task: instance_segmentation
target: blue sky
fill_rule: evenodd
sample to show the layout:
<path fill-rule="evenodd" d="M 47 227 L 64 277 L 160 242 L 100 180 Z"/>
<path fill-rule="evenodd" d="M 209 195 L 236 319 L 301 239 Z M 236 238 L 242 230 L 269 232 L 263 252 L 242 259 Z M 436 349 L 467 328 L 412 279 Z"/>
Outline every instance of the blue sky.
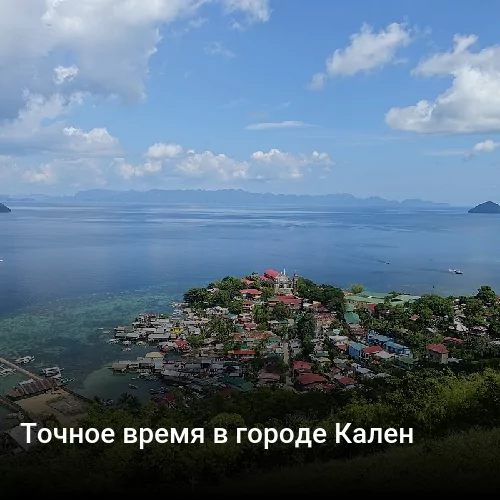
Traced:
<path fill-rule="evenodd" d="M 384 1 L 264 0 L 66 0 L 47 7 L 45 0 L 25 0 L 4 0 L 0 35 L 0 194 L 69 194 L 88 188 L 129 189 L 210 189 L 239 188 L 261 192 L 321 194 L 347 192 L 360 197 L 380 196 L 392 199 L 417 198 L 467 205 L 491 199 L 500 202 L 500 51 L 498 29 L 491 20 L 500 16 L 499 2 L 483 0 L 480 5 L 465 1 L 391 0 Z"/>

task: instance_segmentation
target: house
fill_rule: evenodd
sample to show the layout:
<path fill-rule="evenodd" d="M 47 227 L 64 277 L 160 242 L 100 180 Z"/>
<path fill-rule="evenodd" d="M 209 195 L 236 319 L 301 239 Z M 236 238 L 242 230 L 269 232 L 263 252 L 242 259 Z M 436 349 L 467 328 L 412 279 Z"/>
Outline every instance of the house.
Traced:
<path fill-rule="evenodd" d="M 348 346 L 348 355 L 352 357 L 357 360 L 361 359 L 361 354 L 363 350 L 367 347 L 365 344 L 363 344 L 356 342 L 350 342 Z"/>
<path fill-rule="evenodd" d="M 351 389 L 355 387 L 357 383 L 355 380 L 349 377 L 344 377 L 337 379 L 337 383 L 343 388 L 347 389 Z"/>
<path fill-rule="evenodd" d="M 312 369 L 313 364 L 311 363 L 300 361 L 295 361 L 293 364 L 293 371 L 297 373 L 301 373 L 310 372 Z"/>
<path fill-rule="evenodd" d="M 431 344 L 427 346 L 427 353 L 429 361 L 435 363 L 443 364 L 447 364 L 449 355 L 448 350 L 443 344 Z"/>
<path fill-rule="evenodd" d="M 296 311 L 302 309 L 303 300 L 289 295 L 279 295 L 270 298 L 267 302 L 268 307 L 273 307 L 279 302 L 285 305 L 290 309 Z"/>
<path fill-rule="evenodd" d="M 384 347 L 387 352 L 401 356 L 411 356 L 411 351 L 408 347 L 393 341 L 390 341 L 385 343 Z"/>
<path fill-rule="evenodd" d="M 240 294 L 246 299 L 257 299 L 261 297 L 262 293 L 260 290 L 252 289 L 242 289 L 244 290 L 240 290 Z"/>
<path fill-rule="evenodd" d="M 377 345 L 383 347 L 386 343 L 391 341 L 392 340 L 389 336 L 381 335 L 374 331 L 370 331 L 367 336 L 367 343 L 370 345 Z"/>
<path fill-rule="evenodd" d="M 379 346 L 374 346 L 376 345 L 372 346 L 366 347 L 361 351 L 361 359 L 370 359 L 373 355 L 382 351 L 384 350 Z"/>
<path fill-rule="evenodd" d="M 302 373 L 297 377 L 296 382 L 297 387 L 302 390 L 307 389 L 316 384 L 323 384 L 329 382 L 326 378 L 320 375 L 313 373 Z"/>

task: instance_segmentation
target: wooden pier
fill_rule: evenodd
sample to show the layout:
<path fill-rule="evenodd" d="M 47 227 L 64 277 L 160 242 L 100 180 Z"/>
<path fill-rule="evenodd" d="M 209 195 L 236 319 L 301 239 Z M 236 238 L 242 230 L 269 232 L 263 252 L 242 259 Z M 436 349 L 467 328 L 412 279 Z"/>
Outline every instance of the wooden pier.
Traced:
<path fill-rule="evenodd" d="M 44 380 L 43 378 L 38 375 L 36 375 L 23 368 L 22 368 L 15 364 L 2 358 L 0 358 L 0 365 L 5 365 L 14 370 L 17 372 L 21 373 L 35 380 L 36 381 L 40 381 Z"/>

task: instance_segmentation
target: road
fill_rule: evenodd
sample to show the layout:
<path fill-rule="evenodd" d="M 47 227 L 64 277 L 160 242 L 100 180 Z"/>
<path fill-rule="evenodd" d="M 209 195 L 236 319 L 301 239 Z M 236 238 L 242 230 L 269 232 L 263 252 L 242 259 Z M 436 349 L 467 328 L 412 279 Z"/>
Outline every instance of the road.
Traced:
<path fill-rule="evenodd" d="M 289 390 L 293 390 L 293 384 L 292 379 L 290 375 L 292 367 L 290 367 L 290 348 L 289 344 L 287 340 L 286 339 L 283 343 L 283 359 L 285 363 L 289 368 L 288 371 L 286 375 L 286 379 L 285 388 Z"/>

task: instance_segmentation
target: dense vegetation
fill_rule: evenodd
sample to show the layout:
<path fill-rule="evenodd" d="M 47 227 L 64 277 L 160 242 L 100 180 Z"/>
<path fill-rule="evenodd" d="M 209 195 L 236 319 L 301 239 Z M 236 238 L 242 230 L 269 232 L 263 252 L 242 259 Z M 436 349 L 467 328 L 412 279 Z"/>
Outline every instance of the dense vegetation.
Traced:
<path fill-rule="evenodd" d="M 123 398 L 118 408 L 93 407 L 84 425 L 101 429 L 111 426 L 118 432 L 125 427 L 205 427 L 208 433 L 213 426 L 233 429 L 237 427 L 323 427 L 330 437 L 325 444 L 296 449 L 291 445 L 277 444 L 265 451 L 262 446 L 246 443 L 236 444 L 233 436 L 227 444 L 212 444 L 208 438 L 206 444 L 150 444 L 144 451 L 132 444 L 113 444 L 71 445 L 56 443 L 41 446 L 29 453 L 4 461 L 0 466 L 1 487 L 12 488 L 22 481 L 24 487 L 49 485 L 50 478 L 58 477 L 58 491 L 77 485 L 91 490 L 128 484 L 133 470 L 133 487 L 140 487 L 156 482 L 168 484 L 170 489 L 184 484 L 193 487 L 233 476 L 312 462 L 353 457 L 384 450 L 398 445 L 368 444 L 362 445 L 336 444 L 334 438 L 335 423 L 353 422 L 353 427 L 414 428 L 416 444 L 479 427 L 489 429 L 500 425 L 500 375 L 492 369 L 470 374 L 455 374 L 447 369 L 409 373 L 390 382 L 375 382 L 363 389 L 334 395 L 321 393 L 297 394 L 285 391 L 261 390 L 247 394 L 238 394 L 229 400 L 218 396 L 192 404 L 190 408 L 164 409 L 153 404 L 141 407 L 133 397 Z"/>
<path fill-rule="evenodd" d="M 421 365 L 416 372 L 393 371 L 394 378 L 367 380 L 356 390 L 299 394 L 284 390 L 260 389 L 250 393 L 238 393 L 229 398 L 216 395 L 184 404 L 182 393 L 176 393 L 176 408 L 166 408 L 152 403 L 142 407 L 133 396 L 125 395 L 115 408 L 94 404 L 83 426 L 101 429 L 112 427 L 120 437 L 123 427 L 205 428 L 208 436 L 205 444 L 149 444 L 145 450 L 118 440 L 115 444 L 67 445 L 56 442 L 37 447 L 31 452 L 0 462 L 1 487 L 8 490 L 20 487 L 51 491 L 53 478 L 57 477 L 57 493 L 82 490 L 92 493 L 121 488 L 128 492 L 154 492 L 153 484 L 166 494 L 190 491 L 204 494 L 209 483 L 216 492 L 233 492 L 244 479 L 246 492 L 249 476 L 253 486 L 248 491 L 270 491 L 279 482 L 283 493 L 323 491 L 335 483 L 335 491 L 349 491 L 349 487 L 364 488 L 369 484 L 375 491 L 386 485 L 424 487 L 423 478 L 440 479 L 446 471 L 451 479 L 453 462 L 471 471 L 469 476 L 461 475 L 461 481 L 481 479 L 480 470 L 494 477 L 487 462 L 499 457 L 496 451 L 488 451 L 488 438 L 494 447 L 500 440 L 500 422 L 500 379 L 498 349 L 487 340 L 500 336 L 500 308 L 495 292 L 485 285 L 472 297 L 442 297 L 427 295 L 410 304 L 396 305 L 391 303 L 394 293 L 371 314 L 361 308 L 358 312 L 365 328 L 388 333 L 410 346 L 417 356 L 423 355 L 426 344 L 441 342 L 446 335 L 461 336 L 453 330 L 458 307 L 462 321 L 468 328 L 479 327 L 487 329 L 487 338 L 463 336 L 464 342 L 449 351 L 464 361 L 450 368 Z M 233 430 L 238 427 L 325 428 L 329 437 L 325 444 L 295 449 L 293 445 L 275 444 L 265 451 L 261 444 L 236 443 Z M 334 442 L 335 425 L 351 422 L 354 428 L 414 428 L 415 445 L 350 444 Z M 244 285 L 236 278 L 228 277 L 205 288 L 188 290 L 184 298 L 193 308 L 226 307 L 236 313 L 241 306 L 238 294 Z M 264 328 L 270 319 L 296 318 L 295 327 L 281 333 L 302 339 L 302 358 L 307 359 L 313 348 L 311 341 L 316 329 L 313 313 L 302 310 L 297 316 L 279 305 L 271 311 L 257 305 L 254 318 Z M 308 300 L 320 302 L 337 315 L 331 327 L 346 329 L 342 316 L 347 309 L 343 290 L 327 285 L 317 285 L 306 279 L 299 279 L 299 295 Z M 214 318 L 204 332 L 229 345 L 233 327 L 225 318 Z M 231 430 L 228 444 L 211 443 L 210 432 L 215 426 Z M 273 295 L 267 283 L 258 281 L 251 287 L 261 289 L 263 297 Z M 362 292 L 362 285 L 352 285 L 352 291 Z M 261 475 L 273 470 L 272 476 Z M 482 469 L 476 462 L 483 460 Z"/>

